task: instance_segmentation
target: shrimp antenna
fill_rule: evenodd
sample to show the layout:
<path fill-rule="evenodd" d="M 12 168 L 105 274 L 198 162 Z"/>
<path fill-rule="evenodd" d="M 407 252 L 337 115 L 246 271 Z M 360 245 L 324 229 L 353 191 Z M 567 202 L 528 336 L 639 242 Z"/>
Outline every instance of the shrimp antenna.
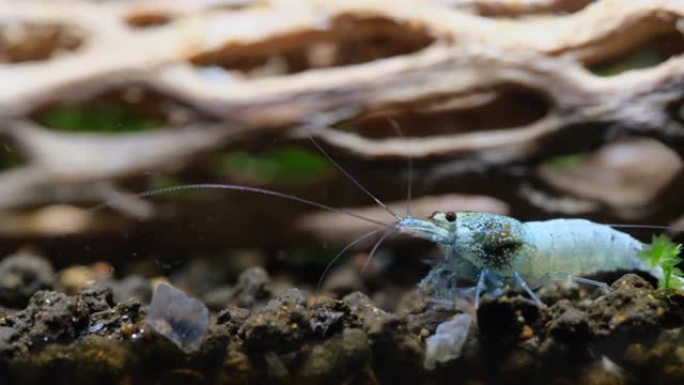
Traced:
<path fill-rule="evenodd" d="M 361 271 L 362 276 L 370 264 L 371 261 L 375 253 L 379 248 L 386 238 L 391 235 L 396 233 L 396 231 L 388 231 L 383 235 L 380 237 L 371 250 L 366 261 L 365 262 L 361 270 Z"/>
<path fill-rule="evenodd" d="M 316 148 L 340 171 L 352 182 L 361 190 L 367 195 L 374 200 L 377 204 L 383 208 L 390 214 L 396 218 L 401 221 L 403 219 L 387 206 L 367 189 L 350 174 L 333 159 L 314 138 L 312 135 L 308 135 L 310 139 Z"/>
<path fill-rule="evenodd" d="M 316 293 L 319 293 L 324 279 L 329 271 L 334 265 L 337 261 L 346 251 L 354 246 L 363 240 L 376 234 L 383 229 L 376 229 L 362 235 L 355 239 L 338 252 L 338 254 L 327 264 L 320 277 L 317 284 Z"/>
<path fill-rule="evenodd" d="M 605 224 L 608 226 L 616 228 L 622 228 L 651 229 L 668 230 L 678 232 L 684 232 L 684 228 L 664 225 L 649 225 L 643 224 L 645 225 L 639 224 Z"/>
<path fill-rule="evenodd" d="M 391 226 L 380 221 L 357 214 L 350 211 L 325 205 L 320 203 L 302 198 L 292 195 L 276 191 L 260 188 L 239 185 L 210 183 L 201 183 L 199 184 L 187 184 L 167 187 L 146 191 L 134 195 L 137 197 L 144 198 L 169 193 L 188 190 L 228 190 L 248 192 L 252 192 L 281 198 L 294 201 L 329 211 L 346 215 L 385 227 Z M 94 207 L 90 210 L 98 211 L 111 206 L 112 201 L 107 201 Z"/>
<path fill-rule="evenodd" d="M 408 167 L 408 180 L 407 187 L 406 210 L 406 216 L 409 217 L 411 216 L 410 208 L 410 204 L 412 196 L 413 174 L 413 158 L 410 156 L 407 157 Z M 405 137 L 399 125 L 392 117 L 388 117 L 387 119 L 401 138 Z"/>

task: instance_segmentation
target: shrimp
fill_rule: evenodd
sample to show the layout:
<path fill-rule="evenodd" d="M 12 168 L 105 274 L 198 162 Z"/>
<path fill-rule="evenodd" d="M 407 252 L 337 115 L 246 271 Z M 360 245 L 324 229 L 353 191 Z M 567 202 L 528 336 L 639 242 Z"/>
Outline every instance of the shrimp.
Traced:
<path fill-rule="evenodd" d="M 635 270 L 649 273 L 660 280 L 664 274 L 660 267 L 650 268 L 638 255 L 645 245 L 628 234 L 608 226 L 583 219 L 556 219 L 545 221 L 522 222 L 507 216 L 475 212 L 435 212 L 428 220 L 407 217 L 397 223 L 398 231 L 435 242 L 443 249 L 444 256 L 432 269 L 419 285 L 421 289 L 431 288 L 437 299 L 450 299 L 464 292 L 458 286 L 459 281 L 476 277 L 475 298 L 476 307 L 487 282 L 492 283 L 499 290 L 505 282 L 521 288 L 539 305 L 544 305 L 529 286 L 528 282 L 537 285 L 554 276 L 564 276 L 579 282 L 608 288 L 607 284 L 580 277 L 597 273 L 621 270 Z"/>
<path fill-rule="evenodd" d="M 410 214 L 412 164 L 409 157 L 409 176 L 406 215 L 400 216 L 364 187 L 331 157 L 314 138 L 310 137 L 313 144 L 326 158 L 364 193 L 397 220 L 392 223 L 387 223 L 346 210 L 276 191 L 240 185 L 210 183 L 179 185 L 138 193 L 137 197 L 149 197 L 176 191 L 198 189 L 220 189 L 255 193 L 287 199 L 375 224 L 378 228 L 361 236 L 343 248 L 326 267 L 318 283 L 319 290 L 326 273 L 341 255 L 359 242 L 377 234 L 382 234 L 369 255 L 369 260 L 382 242 L 391 234 L 402 233 L 431 241 L 442 247 L 443 255 L 418 286 L 422 293 L 430 287 L 435 302 L 447 302 L 474 292 L 474 306 L 478 307 L 481 294 L 491 284 L 499 294 L 506 284 L 521 288 L 541 307 L 545 306 L 532 289 L 551 277 L 566 277 L 580 283 L 589 284 L 608 289 L 608 284 L 581 277 L 598 273 L 622 270 L 635 270 L 649 273 L 658 279 L 664 278 L 661 267 L 650 268 L 638 255 L 645 245 L 628 234 L 608 226 L 583 219 L 562 219 L 522 222 L 508 216 L 477 212 L 435 212 L 429 219 L 419 219 Z M 115 202 L 105 202 L 93 208 L 97 210 L 113 206 Z M 476 281 L 475 287 L 462 285 L 463 281 Z M 390 121 L 400 135 L 396 122 Z M 664 227 L 635 225 L 632 227 Z"/>

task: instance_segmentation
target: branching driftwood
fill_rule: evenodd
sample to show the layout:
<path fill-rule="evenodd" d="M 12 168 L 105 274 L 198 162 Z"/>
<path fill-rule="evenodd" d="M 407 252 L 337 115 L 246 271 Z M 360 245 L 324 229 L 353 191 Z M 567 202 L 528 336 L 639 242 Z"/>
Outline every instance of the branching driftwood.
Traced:
<path fill-rule="evenodd" d="M 660 0 L 546 1 L 433 0 L 427 1 L 352 0 L 348 1 L 145 1 L 117 2 L 1 0 L 0 6 L 0 136 L 18 147 L 28 163 L 0 173 L 0 208 L 9 208 L 61 200 L 101 200 L 118 193 L 111 181 L 145 171 L 179 168 L 196 157 L 238 140 L 270 133 L 300 137 L 305 129 L 327 144 L 362 158 L 410 157 L 504 165 L 514 161 L 532 170 L 529 160 L 563 151 L 569 137 L 581 145 L 610 128 L 667 139 L 672 150 L 682 156 L 684 126 L 675 112 L 684 98 L 684 57 L 676 55 L 684 50 L 684 2 Z M 132 86 L 148 88 L 193 110 L 192 117 L 182 124 L 143 133 L 111 135 L 58 133 L 36 123 L 31 117 L 38 111 L 63 100 L 86 100 L 105 91 Z M 602 78 L 589 71 L 657 39 L 673 40 L 669 59 L 653 67 Z M 682 172 L 674 167 L 668 180 L 638 206 L 653 205 Z M 406 132 L 405 137 L 388 134 L 380 122 L 394 117 Z M 550 187 L 583 197 L 582 193 L 550 181 Z M 340 128 L 340 121 L 356 129 Z"/>

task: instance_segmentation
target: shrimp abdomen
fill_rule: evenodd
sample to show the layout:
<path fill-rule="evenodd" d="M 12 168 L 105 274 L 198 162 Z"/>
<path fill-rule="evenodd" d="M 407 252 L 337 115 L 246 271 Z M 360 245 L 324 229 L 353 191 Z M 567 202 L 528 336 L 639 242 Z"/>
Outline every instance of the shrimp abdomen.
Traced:
<path fill-rule="evenodd" d="M 516 267 L 520 275 L 533 282 L 551 272 L 580 276 L 604 272 L 620 270 L 648 270 L 646 265 L 638 255 L 644 244 L 627 234 L 607 226 L 582 219 L 554 219 L 556 220 L 524 222 L 529 247 L 526 257 L 530 261 L 520 261 Z"/>

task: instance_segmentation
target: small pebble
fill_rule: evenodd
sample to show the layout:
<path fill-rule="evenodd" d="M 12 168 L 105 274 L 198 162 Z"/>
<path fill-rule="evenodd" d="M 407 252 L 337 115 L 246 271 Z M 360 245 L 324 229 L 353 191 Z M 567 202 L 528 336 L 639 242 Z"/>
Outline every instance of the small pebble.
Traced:
<path fill-rule="evenodd" d="M 166 337 L 183 350 L 191 350 L 197 347 L 202 339 L 209 325 L 209 310 L 202 302 L 167 284 L 158 284 L 149 307 L 148 315 L 145 322 L 151 326 L 158 333 Z"/>
<path fill-rule="evenodd" d="M 424 367 L 429 370 L 435 369 L 436 363 L 444 363 L 459 358 L 462 352 L 462 349 L 473 321 L 472 317 L 466 313 L 455 315 L 451 320 L 442 323 L 438 326 L 434 335 L 427 338 L 426 343 L 426 352 L 425 356 Z"/>

